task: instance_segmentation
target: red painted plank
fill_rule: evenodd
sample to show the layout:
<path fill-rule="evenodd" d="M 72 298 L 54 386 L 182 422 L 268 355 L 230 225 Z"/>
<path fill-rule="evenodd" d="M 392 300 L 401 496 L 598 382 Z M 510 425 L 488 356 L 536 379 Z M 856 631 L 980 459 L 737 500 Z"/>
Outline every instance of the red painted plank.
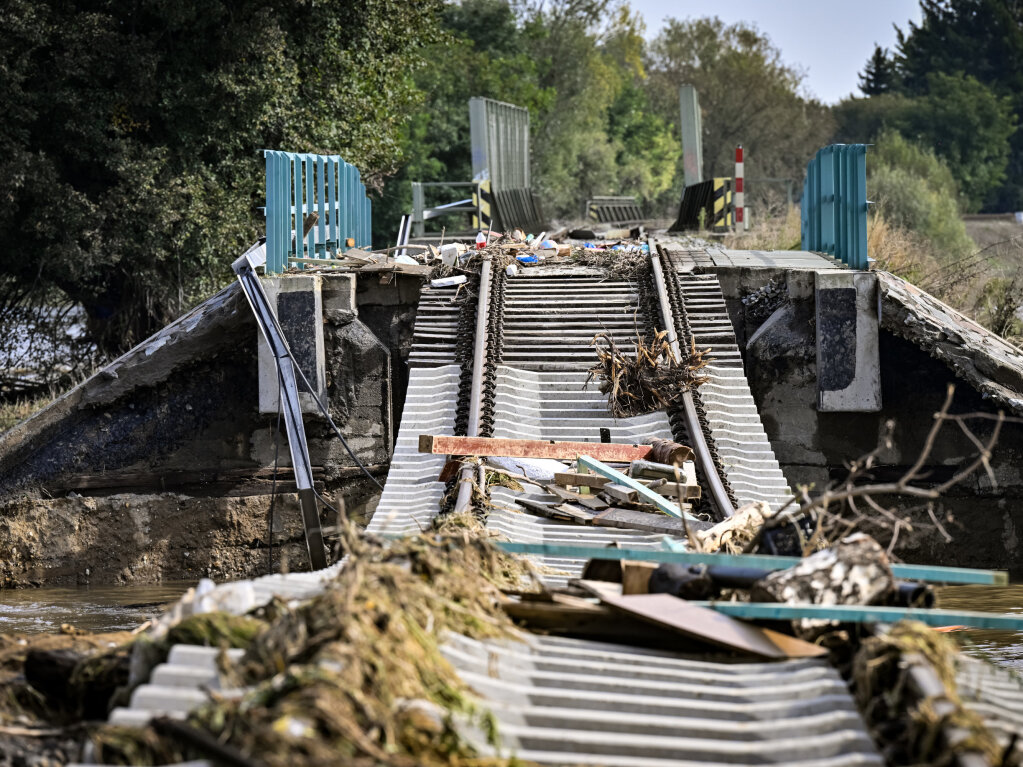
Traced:
<path fill-rule="evenodd" d="M 652 445 L 631 445 L 615 443 L 554 441 L 473 437 L 419 435 L 419 452 L 424 453 L 451 455 L 496 456 L 542 458 L 573 460 L 580 455 L 587 455 L 601 461 L 620 462 L 629 462 L 646 458 L 652 449 Z"/>

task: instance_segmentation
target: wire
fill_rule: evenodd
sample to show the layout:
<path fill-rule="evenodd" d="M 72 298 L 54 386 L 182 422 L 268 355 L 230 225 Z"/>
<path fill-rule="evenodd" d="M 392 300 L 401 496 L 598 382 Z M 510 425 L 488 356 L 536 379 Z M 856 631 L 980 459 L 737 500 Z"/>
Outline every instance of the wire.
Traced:
<path fill-rule="evenodd" d="M 382 491 L 384 488 L 357 457 L 333 420 L 319 396 L 300 367 L 292 355 L 292 363 L 294 368 L 302 379 L 317 405 L 348 453 L 365 475 Z M 275 363 L 278 364 L 275 357 Z"/>

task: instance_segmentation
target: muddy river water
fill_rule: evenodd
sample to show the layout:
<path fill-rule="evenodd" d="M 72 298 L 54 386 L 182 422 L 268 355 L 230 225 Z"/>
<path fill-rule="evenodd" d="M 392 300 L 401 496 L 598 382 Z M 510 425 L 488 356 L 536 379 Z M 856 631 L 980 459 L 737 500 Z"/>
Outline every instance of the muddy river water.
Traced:
<path fill-rule="evenodd" d="M 81 588 L 48 588 L 0 590 L 0 633 L 37 633 L 58 631 L 64 623 L 94 632 L 131 630 L 147 620 L 160 614 L 166 605 L 176 600 L 193 582 L 171 583 L 151 585 L 117 586 Z"/>
<path fill-rule="evenodd" d="M 117 587 L 23 589 L 0 591 L 0 633 L 19 632 L 32 633 L 58 631 L 63 623 L 95 632 L 129 630 L 146 620 L 160 614 L 164 606 L 178 598 L 193 582 Z M 976 610 L 1023 615 L 1023 584 L 1004 587 L 974 586 L 955 586 L 938 589 L 938 606 L 947 609 Z M 998 664 L 1023 672 L 1023 632 L 971 630 L 953 633 L 970 653 L 987 657 Z"/>

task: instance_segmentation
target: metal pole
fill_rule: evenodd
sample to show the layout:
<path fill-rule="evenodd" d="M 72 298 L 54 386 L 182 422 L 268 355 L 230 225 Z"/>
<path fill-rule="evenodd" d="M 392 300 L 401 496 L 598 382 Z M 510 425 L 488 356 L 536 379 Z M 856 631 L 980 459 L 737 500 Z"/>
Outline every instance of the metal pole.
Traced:
<path fill-rule="evenodd" d="M 478 436 L 483 384 L 483 375 L 487 346 L 487 332 L 492 262 L 489 257 L 485 257 L 481 264 L 478 302 L 475 332 L 475 342 L 468 417 L 466 435 L 472 437 Z M 473 471 L 471 465 L 466 464 L 460 469 L 458 493 L 454 509 L 455 513 L 467 510 L 471 507 L 471 483 Z"/>
<path fill-rule="evenodd" d="M 683 395 L 683 414 L 686 427 L 693 445 L 697 467 L 701 470 L 708 483 L 713 501 L 724 518 L 733 516 L 735 510 L 718 473 L 718 469 L 711 455 L 691 392 L 687 391 Z M 684 360 L 675 330 L 675 324 L 667 294 L 663 271 L 655 242 L 650 239 L 650 260 L 659 302 L 662 324 L 669 334 L 669 343 L 673 352 L 679 360 Z"/>

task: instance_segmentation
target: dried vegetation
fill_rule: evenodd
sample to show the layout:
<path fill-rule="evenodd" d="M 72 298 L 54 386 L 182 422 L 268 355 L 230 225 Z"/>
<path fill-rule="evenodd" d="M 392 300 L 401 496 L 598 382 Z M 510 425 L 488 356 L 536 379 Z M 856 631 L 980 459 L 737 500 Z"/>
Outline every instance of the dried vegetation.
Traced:
<path fill-rule="evenodd" d="M 467 724 L 497 740 L 493 721 L 473 700 L 439 650 L 445 632 L 457 632 L 474 638 L 512 636 L 512 624 L 501 609 L 499 588 L 521 588 L 527 571 L 521 563 L 463 527 L 445 526 L 443 533 L 393 542 L 387 547 L 348 535 L 349 559 L 336 581 L 322 594 L 297 608 L 274 602 L 253 619 L 263 622 L 240 663 L 224 669 L 227 684 L 247 688 L 242 698 L 218 696 L 190 716 L 183 731 L 179 725 L 171 738 L 159 726 L 141 731 L 106 726 L 93 737 L 99 761 L 116 764 L 158 764 L 194 758 L 226 758 L 217 748 L 254 755 L 264 765 L 338 765 L 505 765 L 508 760 L 483 757 L 460 734 L 456 722 Z"/>
<path fill-rule="evenodd" d="M 610 333 L 598 333 L 590 343 L 595 346 L 598 362 L 590 369 L 587 381 L 595 380 L 601 392 L 608 396 L 608 410 L 616 418 L 628 417 L 670 408 L 680 402 L 684 393 L 698 386 L 708 379 L 699 373 L 708 363 L 704 356 L 710 349 L 698 350 L 694 345 L 686 360 L 679 360 L 671 349 L 667 331 L 659 331 L 647 345 L 637 334 L 635 355 L 631 356 L 619 347 Z"/>

